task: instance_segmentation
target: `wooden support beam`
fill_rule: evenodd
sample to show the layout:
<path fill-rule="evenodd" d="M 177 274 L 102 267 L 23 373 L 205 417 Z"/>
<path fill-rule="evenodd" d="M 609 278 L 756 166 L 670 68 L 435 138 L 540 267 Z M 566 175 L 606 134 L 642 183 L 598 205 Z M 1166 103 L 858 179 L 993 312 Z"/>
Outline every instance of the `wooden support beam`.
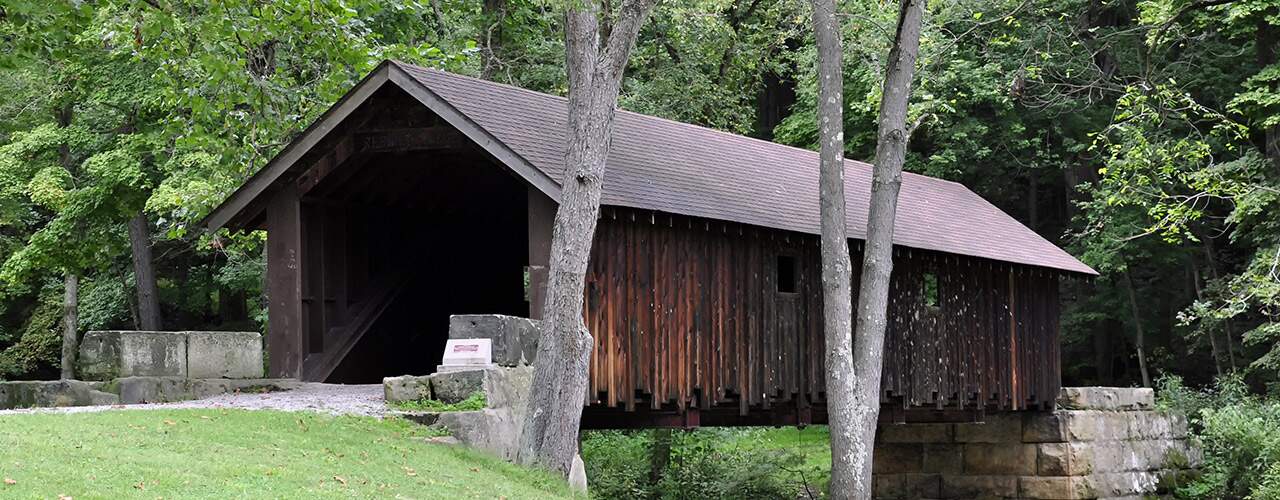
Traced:
<path fill-rule="evenodd" d="M 405 275 L 393 275 L 386 280 L 372 286 L 372 290 L 365 300 L 355 306 L 349 322 L 343 326 L 328 329 L 325 333 L 323 343 L 325 351 L 312 354 L 306 358 L 300 378 L 305 381 L 322 382 L 327 379 L 351 350 L 372 327 L 400 293 L 405 289 L 409 281 L 409 277 Z"/>
<path fill-rule="evenodd" d="M 374 130 L 355 133 L 354 142 L 359 150 L 366 152 L 399 152 L 450 149 L 461 148 L 468 144 L 468 139 L 455 129 L 448 126 L 434 126 L 426 127 Z"/>
<path fill-rule="evenodd" d="M 302 229 L 300 200 L 295 187 L 290 184 L 273 196 L 267 214 L 268 241 L 267 245 L 268 271 L 267 281 L 269 301 L 269 321 L 268 350 L 270 357 L 269 375 L 275 378 L 295 378 L 301 375 L 304 351 L 303 335 L 302 288 Z"/>
<path fill-rule="evenodd" d="M 465 149 L 468 143 L 466 138 L 456 130 L 447 126 L 390 129 L 363 131 L 347 135 L 336 141 L 331 149 L 317 160 L 305 171 L 300 174 L 296 181 L 300 194 L 307 195 L 324 181 L 330 186 L 328 190 L 350 178 L 376 153 L 454 150 Z"/>

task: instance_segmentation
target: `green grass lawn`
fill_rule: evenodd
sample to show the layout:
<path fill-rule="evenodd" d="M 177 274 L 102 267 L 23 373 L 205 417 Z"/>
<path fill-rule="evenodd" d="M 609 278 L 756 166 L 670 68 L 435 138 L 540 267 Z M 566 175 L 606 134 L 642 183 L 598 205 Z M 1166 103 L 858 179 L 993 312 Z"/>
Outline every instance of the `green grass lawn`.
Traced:
<path fill-rule="evenodd" d="M 311 413 L 225 410 L 174 410 L 170 411 L 119 411 L 72 414 L 28 414 L 0 416 L 0 497 L 7 498 L 149 498 L 569 498 L 563 481 L 464 449 L 421 441 L 430 431 L 403 421 L 353 417 L 333 417 Z"/>

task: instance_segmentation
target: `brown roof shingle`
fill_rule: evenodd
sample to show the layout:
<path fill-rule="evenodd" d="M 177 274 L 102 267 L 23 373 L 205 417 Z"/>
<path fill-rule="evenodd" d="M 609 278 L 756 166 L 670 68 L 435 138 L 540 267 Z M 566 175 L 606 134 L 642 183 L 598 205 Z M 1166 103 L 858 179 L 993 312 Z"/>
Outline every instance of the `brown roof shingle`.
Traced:
<path fill-rule="evenodd" d="M 764 226 L 813 234 L 819 233 L 818 157 L 815 152 L 622 110 L 617 113 L 601 203 Z M 1089 274 L 1095 271 L 958 183 L 905 172 L 899 200 L 894 241 L 897 245 Z M 565 98 L 397 62 L 399 67 L 538 169 L 557 181 L 562 178 L 567 111 Z M 864 239 L 870 192 L 871 164 L 847 159 L 846 170 L 847 222 L 851 238 Z"/>

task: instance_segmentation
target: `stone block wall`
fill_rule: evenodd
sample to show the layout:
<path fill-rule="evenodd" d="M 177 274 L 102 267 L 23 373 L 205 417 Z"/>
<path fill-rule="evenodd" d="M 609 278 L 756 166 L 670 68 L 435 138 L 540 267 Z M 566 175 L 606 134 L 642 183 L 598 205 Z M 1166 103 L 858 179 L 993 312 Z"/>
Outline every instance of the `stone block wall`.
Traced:
<path fill-rule="evenodd" d="M 196 379 L 214 378 L 243 379 L 262 378 L 264 370 L 262 338 L 258 332 L 209 332 L 89 331 L 80 344 L 77 372 L 79 379 L 103 381 L 124 377 L 178 377 Z"/>
<path fill-rule="evenodd" d="M 1099 388 L 1063 388 L 1057 411 L 990 414 L 983 423 L 929 424 L 882 424 L 879 429 L 873 465 L 875 498 L 882 499 L 1052 499 L 1145 498 L 1162 495 L 1183 475 L 1193 474 L 1200 461 L 1200 450 L 1187 439 L 1187 420 L 1181 415 L 1156 412 L 1151 389 Z"/>

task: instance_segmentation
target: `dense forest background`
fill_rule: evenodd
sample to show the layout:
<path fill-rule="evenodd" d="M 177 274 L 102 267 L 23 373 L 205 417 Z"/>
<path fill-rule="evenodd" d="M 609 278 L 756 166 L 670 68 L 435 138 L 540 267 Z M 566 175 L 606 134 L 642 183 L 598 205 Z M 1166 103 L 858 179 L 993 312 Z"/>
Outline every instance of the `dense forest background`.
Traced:
<path fill-rule="evenodd" d="M 64 317 L 75 310 L 77 330 L 141 328 L 152 317 L 168 328 L 264 328 L 263 234 L 203 234 L 194 224 L 382 59 L 394 58 L 557 94 L 565 93 L 562 11 L 550 0 L 217 0 L 54 1 L 0 0 L 0 350 L 0 378 L 56 378 Z M 1275 0 L 944 0 L 929 3 L 911 119 L 917 124 L 906 169 L 960 182 L 1102 272 L 1100 278 L 1065 283 L 1063 375 L 1065 384 L 1139 385 L 1168 373 L 1200 385 L 1225 372 L 1239 372 L 1256 392 L 1270 390 L 1280 367 L 1280 6 Z M 642 32 L 628 69 L 621 104 L 628 109 L 816 150 L 814 54 L 807 2 L 793 0 L 664 0 Z M 893 2 L 843 1 L 847 156 L 870 159 L 874 152 L 879 83 L 896 12 Z"/>

